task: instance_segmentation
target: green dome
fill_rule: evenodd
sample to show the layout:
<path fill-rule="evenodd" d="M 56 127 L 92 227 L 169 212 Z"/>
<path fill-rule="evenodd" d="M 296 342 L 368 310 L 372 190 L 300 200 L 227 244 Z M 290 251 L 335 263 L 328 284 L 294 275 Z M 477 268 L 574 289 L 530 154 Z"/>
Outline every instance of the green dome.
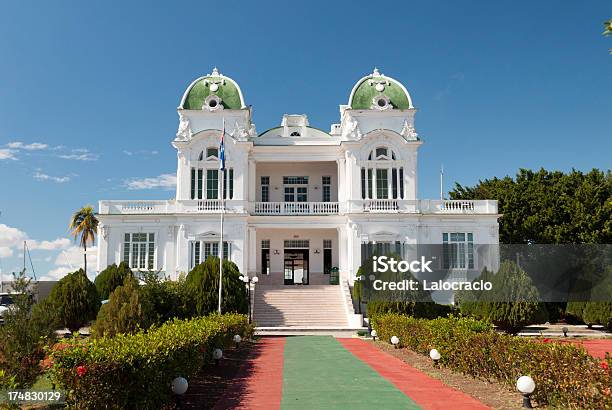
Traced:
<path fill-rule="evenodd" d="M 202 110 L 203 105 L 208 103 L 207 98 L 211 96 L 219 98 L 224 109 L 231 109 L 236 110 L 245 108 L 245 106 L 241 90 L 235 81 L 219 73 L 215 67 L 212 74 L 197 79 L 189 86 L 182 99 L 180 107 L 187 110 Z"/>
<path fill-rule="evenodd" d="M 349 101 L 349 105 L 352 109 L 365 110 L 370 109 L 377 103 L 377 99 L 382 98 L 391 108 L 403 110 L 414 108 L 410 96 L 404 86 L 397 81 L 381 74 L 375 68 L 373 74 L 367 76 L 358 81 L 352 91 Z M 384 107 L 383 101 L 381 104 Z"/>

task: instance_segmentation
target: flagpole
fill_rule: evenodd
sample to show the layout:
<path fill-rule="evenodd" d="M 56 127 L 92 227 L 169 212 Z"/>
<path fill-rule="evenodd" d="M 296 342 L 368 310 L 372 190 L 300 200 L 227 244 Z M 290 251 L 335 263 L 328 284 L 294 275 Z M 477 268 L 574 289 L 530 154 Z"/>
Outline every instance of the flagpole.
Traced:
<path fill-rule="evenodd" d="M 221 189 L 219 194 L 221 199 L 220 233 L 219 254 L 219 280 L 218 309 L 218 313 L 222 314 L 222 290 L 223 268 L 223 235 L 224 213 L 224 191 L 225 169 L 224 135 L 225 131 L 225 120 L 223 117 L 223 126 L 219 151 L 220 169 L 220 179 L 221 177 L 220 185 Z"/>
<path fill-rule="evenodd" d="M 442 201 L 444 200 L 443 189 L 443 182 L 444 170 L 443 165 L 442 163 L 440 170 L 440 200 Z"/>
<path fill-rule="evenodd" d="M 221 193 L 220 191 L 221 199 L 221 206 L 220 229 L 219 257 L 220 264 L 219 269 L 219 284 L 218 307 L 218 311 L 220 315 L 222 312 L 222 290 L 223 268 L 223 251 L 224 253 L 223 244 L 223 236 L 224 214 L 224 188 L 225 170 L 221 168 L 220 172 L 221 180 Z"/>

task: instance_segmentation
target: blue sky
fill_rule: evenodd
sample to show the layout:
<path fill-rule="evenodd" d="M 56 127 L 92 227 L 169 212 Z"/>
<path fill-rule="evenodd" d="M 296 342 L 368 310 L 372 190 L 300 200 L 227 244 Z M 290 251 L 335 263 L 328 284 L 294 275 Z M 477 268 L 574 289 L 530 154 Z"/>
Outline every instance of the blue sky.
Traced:
<path fill-rule="evenodd" d="M 612 88 L 612 38 L 602 38 L 603 21 L 612 17 L 609 1 L 455 1 L 390 1 L 373 7 L 372 2 L 240 2 L 234 1 L 212 2 L 3 2 L 0 8 L 0 267 L 5 274 L 21 266 L 20 243 L 27 237 L 38 276 L 56 277 L 80 264 L 81 256 L 66 239 L 69 215 L 83 204 L 96 204 L 99 199 L 172 198 L 174 192 L 166 188 L 134 189 L 140 180 L 175 173 L 176 155 L 170 144 L 178 123 L 175 109 L 187 84 L 215 66 L 239 82 L 247 103 L 253 105 L 255 122 L 259 131 L 278 125 L 283 113 L 307 113 L 311 125 L 325 129 L 338 120 L 338 104 L 346 104 L 352 85 L 375 67 L 406 84 L 417 108 L 416 129 L 425 142 L 419 155 L 419 197 L 438 197 L 438 169 L 443 162 L 449 188 L 454 181 L 472 185 L 480 178 L 513 174 L 520 168 L 572 169 L 612 168 L 612 106 L 609 99 Z"/>

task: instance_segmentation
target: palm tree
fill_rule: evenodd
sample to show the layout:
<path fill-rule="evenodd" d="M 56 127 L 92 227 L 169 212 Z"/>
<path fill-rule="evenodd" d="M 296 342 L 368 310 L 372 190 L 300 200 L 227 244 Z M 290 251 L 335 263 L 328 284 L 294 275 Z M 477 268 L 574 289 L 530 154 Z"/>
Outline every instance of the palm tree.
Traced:
<path fill-rule="evenodd" d="M 87 258 L 86 254 L 87 244 L 90 241 L 93 245 L 98 226 L 98 219 L 96 218 L 94 210 L 92 206 L 88 205 L 88 206 L 83 207 L 74 213 L 69 224 L 69 229 L 71 230 L 71 234 L 74 238 L 75 242 L 78 241 L 80 246 L 82 246 L 84 250 L 84 270 L 87 274 Z"/>

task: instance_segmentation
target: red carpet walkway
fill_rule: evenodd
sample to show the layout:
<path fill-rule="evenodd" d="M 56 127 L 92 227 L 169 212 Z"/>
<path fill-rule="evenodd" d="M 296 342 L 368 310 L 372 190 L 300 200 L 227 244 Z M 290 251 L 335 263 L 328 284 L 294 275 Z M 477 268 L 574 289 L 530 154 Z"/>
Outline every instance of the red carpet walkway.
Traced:
<path fill-rule="evenodd" d="M 216 403 L 214 410 L 231 409 L 279 409 L 281 400 L 283 376 L 283 355 L 285 342 L 285 338 L 262 338 L 255 346 L 249 358 L 225 393 L 223 398 Z"/>
<path fill-rule="evenodd" d="M 316 365 L 316 358 L 302 357 L 308 355 L 306 350 L 303 355 L 287 355 L 285 351 L 286 338 L 262 338 L 255 346 L 253 351 L 235 379 L 214 408 L 219 410 L 224 409 L 280 409 L 283 396 L 283 383 L 289 387 L 295 384 L 295 380 L 287 380 L 298 376 L 288 371 L 283 376 L 283 369 L 296 367 L 290 361 L 295 360 L 304 366 L 304 361 L 312 360 Z M 359 339 L 337 339 L 338 346 L 350 352 L 356 361 L 361 361 L 375 372 L 389 383 L 389 391 L 385 390 L 380 392 L 390 395 L 403 393 L 416 405 L 424 409 L 476 410 L 489 408 L 472 397 L 452 388 L 412 367 L 406 363 L 378 349 L 373 345 Z M 283 403 L 283 407 L 296 408 L 296 399 L 306 406 L 308 402 L 317 399 L 316 391 L 309 391 L 304 385 L 304 389 L 293 389 L 291 398 Z M 330 356 L 341 361 L 335 365 L 333 358 L 327 357 L 326 366 L 341 368 L 347 365 L 344 361 L 349 360 L 346 355 L 339 352 Z M 321 338 L 304 336 L 297 338 L 307 347 L 311 344 L 315 346 L 327 346 Z M 340 394 L 335 396 L 335 401 L 329 399 L 329 408 L 347 408 Z M 345 381 L 327 378 L 330 385 L 320 391 L 323 396 L 326 389 L 331 391 Z M 346 374 L 346 382 L 350 383 L 357 376 L 353 374 Z M 395 402 L 402 403 L 400 397 L 396 397 Z M 297 339 L 291 341 L 294 345 L 298 343 Z M 378 381 L 379 388 L 383 385 Z"/>
<path fill-rule="evenodd" d="M 490 409 L 487 406 L 473 398 L 444 384 L 440 381 L 429 376 L 398 359 L 378 349 L 371 344 L 359 339 L 339 339 L 340 343 L 348 350 L 375 370 L 382 376 L 394 384 L 398 389 L 411 398 L 424 409 L 440 409 L 467 410 Z"/>
<path fill-rule="evenodd" d="M 596 340 L 592 339 L 583 341 L 577 340 L 573 340 L 567 341 L 578 345 L 582 345 L 591 356 L 598 358 L 605 359 L 606 352 L 612 354 L 612 339 L 600 339 Z"/>

